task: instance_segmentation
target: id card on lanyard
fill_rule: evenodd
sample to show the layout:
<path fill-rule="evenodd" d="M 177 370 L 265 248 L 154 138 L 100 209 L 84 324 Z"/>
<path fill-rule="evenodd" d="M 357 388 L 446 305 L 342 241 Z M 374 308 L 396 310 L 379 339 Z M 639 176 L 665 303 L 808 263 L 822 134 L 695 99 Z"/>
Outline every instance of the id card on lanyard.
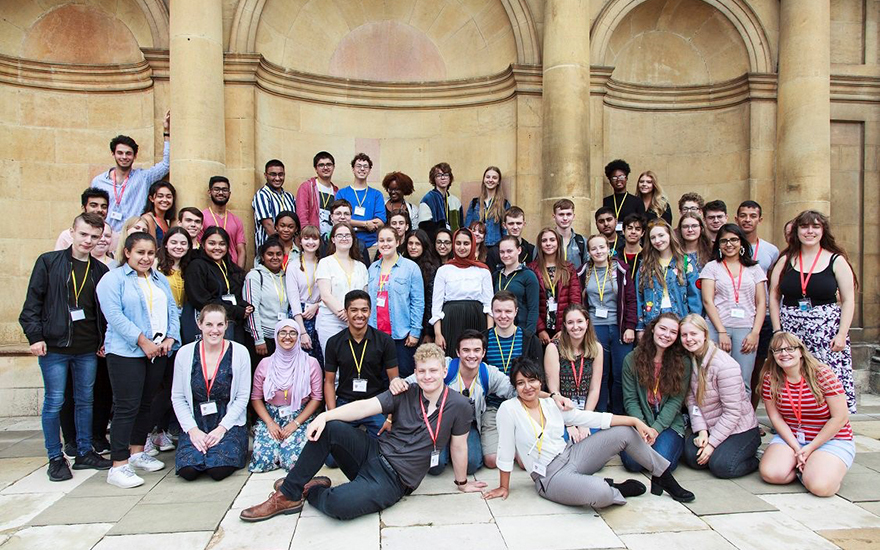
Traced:
<path fill-rule="evenodd" d="M 424 405 L 424 393 L 420 390 L 419 404 L 428 433 L 433 445 L 433 450 L 430 459 L 430 467 L 435 467 L 439 465 L 440 452 L 437 447 L 437 442 L 440 432 L 442 422 L 442 418 L 445 405 L 449 390 L 448 385 L 444 390 L 443 396 L 439 406 L 438 418 L 436 426 L 436 430 L 431 427 L 426 409 Z"/>
<path fill-rule="evenodd" d="M 217 414 L 218 410 L 217 403 L 210 398 L 210 393 L 219 371 L 219 367 L 225 353 L 227 343 L 223 340 L 220 353 L 217 362 L 213 371 L 213 375 L 209 380 L 206 361 L 205 346 L 204 341 L 199 344 L 200 350 L 202 371 L 206 386 L 207 400 L 199 404 L 202 417 Z"/>

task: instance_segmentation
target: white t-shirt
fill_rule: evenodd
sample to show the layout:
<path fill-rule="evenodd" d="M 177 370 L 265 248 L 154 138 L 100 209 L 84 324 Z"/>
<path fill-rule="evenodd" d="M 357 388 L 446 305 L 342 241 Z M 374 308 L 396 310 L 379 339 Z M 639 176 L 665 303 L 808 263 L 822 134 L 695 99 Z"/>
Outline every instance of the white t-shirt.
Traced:
<path fill-rule="evenodd" d="M 331 293 L 340 303 L 344 303 L 345 296 L 349 291 L 357 289 L 365 290 L 368 284 L 369 279 L 367 269 L 361 261 L 351 260 L 353 268 L 350 279 L 335 256 L 333 255 L 324 258 L 319 261 L 315 274 L 316 281 L 325 280 L 329 280 L 331 284 Z M 333 314 L 333 312 L 321 301 L 320 309 L 328 313 Z"/>

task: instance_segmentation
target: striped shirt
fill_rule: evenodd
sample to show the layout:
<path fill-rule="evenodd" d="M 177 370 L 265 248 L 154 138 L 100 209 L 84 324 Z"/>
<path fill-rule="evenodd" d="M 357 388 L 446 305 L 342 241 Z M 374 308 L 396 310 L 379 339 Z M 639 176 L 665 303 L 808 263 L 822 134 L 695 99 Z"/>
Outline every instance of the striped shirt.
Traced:
<path fill-rule="evenodd" d="M 800 405 L 801 417 L 801 427 L 807 442 L 812 441 L 818 434 L 831 417 L 827 401 L 819 405 L 809 388 L 804 379 L 800 383 L 795 385 L 788 384 L 788 392 L 784 384 L 778 390 L 775 404 L 783 419 L 796 435 L 798 428 L 798 422 L 789 397 Z M 818 383 L 825 397 L 840 395 L 844 395 L 842 384 L 832 370 L 824 365 L 817 373 Z M 832 439 L 853 440 L 853 431 L 848 421 Z M 764 377 L 762 389 L 762 396 L 766 401 L 771 399 L 770 376 L 768 372 Z"/>
<path fill-rule="evenodd" d="M 120 232 L 125 221 L 130 217 L 140 215 L 143 211 L 146 204 L 149 187 L 166 176 L 170 168 L 170 141 L 165 140 L 164 144 L 162 161 L 147 169 L 132 169 L 127 181 L 118 181 L 114 191 L 113 168 L 94 177 L 90 186 L 106 191 L 110 197 L 108 213 L 106 221 L 112 228 L 114 232 Z"/>
<path fill-rule="evenodd" d="M 257 191 L 252 202 L 252 207 L 254 211 L 255 231 L 255 247 L 257 248 L 265 242 L 268 236 L 261 222 L 262 220 L 269 219 L 273 221 L 279 213 L 285 210 L 295 212 L 295 200 L 292 194 L 282 190 L 281 192 L 274 191 L 267 183 L 262 188 Z"/>

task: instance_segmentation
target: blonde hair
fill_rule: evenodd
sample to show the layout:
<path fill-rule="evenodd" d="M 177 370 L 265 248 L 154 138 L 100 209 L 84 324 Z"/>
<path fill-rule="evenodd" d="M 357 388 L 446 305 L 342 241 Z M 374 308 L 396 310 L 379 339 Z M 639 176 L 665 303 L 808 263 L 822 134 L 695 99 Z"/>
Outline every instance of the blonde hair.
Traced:
<path fill-rule="evenodd" d="M 797 336 L 789 332 L 779 332 L 772 337 L 769 348 L 769 352 L 761 373 L 761 381 L 769 374 L 771 399 L 777 402 L 780 387 L 784 386 L 786 376 L 783 370 L 776 361 L 775 356 L 772 350 L 782 345 L 786 345 L 798 348 L 802 354 L 800 371 L 818 404 L 822 404 L 825 400 L 823 391 L 818 381 L 818 372 L 829 367 L 823 364 L 811 353 Z"/>
<path fill-rule="evenodd" d="M 149 233 L 150 222 L 143 216 L 140 215 L 136 216 L 132 216 L 125 221 L 119 233 L 119 240 L 114 257 L 120 267 L 127 262 L 124 254 L 125 242 L 128 236 L 128 232 L 138 221 L 142 221 L 146 225 L 147 229 L 143 232 Z"/>
<path fill-rule="evenodd" d="M 650 210 L 656 213 L 657 217 L 661 217 L 665 213 L 669 203 L 663 192 L 658 179 L 655 173 L 651 171 L 645 171 L 640 174 L 637 180 L 637 182 L 644 176 L 648 176 L 652 179 L 653 191 L 651 195 L 651 201 L 649 209 Z M 642 193 L 637 191 L 639 194 L 639 198 L 642 198 Z"/>
<path fill-rule="evenodd" d="M 707 367 L 702 367 L 703 360 L 708 350 L 710 341 L 709 336 L 709 327 L 703 316 L 692 313 L 683 318 L 679 323 L 679 332 L 681 335 L 681 328 L 685 324 L 689 323 L 697 327 L 704 334 L 705 338 L 702 348 L 697 352 L 691 354 L 694 361 L 697 366 L 698 378 L 696 396 L 696 401 L 698 405 L 702 406 L 706 388 L 706 373 L 714 355 L 718 348 L 714 348 L 711 355 L 706 363 Z"/>
<path fill-rule="evenodd" d="M 423 363 L 433 360 L 439 361 L 441 365 L 445 367 L 445 353 L 437 344 L 431 343 L 426 343 L 419 346 L 416 350 L 414 356 L 414 361 L 416 364 Z"/>

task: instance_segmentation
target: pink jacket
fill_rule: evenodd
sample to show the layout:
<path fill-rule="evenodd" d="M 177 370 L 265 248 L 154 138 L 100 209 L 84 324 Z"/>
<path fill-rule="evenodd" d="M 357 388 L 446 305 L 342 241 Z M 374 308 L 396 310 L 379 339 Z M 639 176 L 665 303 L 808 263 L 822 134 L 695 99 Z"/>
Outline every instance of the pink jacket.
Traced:
<path fill-rule="evenodd" d="M 728 436 L 746 431 L 757 426 L 757 420 L 743 382 L 740 365 L 728 354 L 710 343 L 701 367 L 692 359 L 693 370 L 690 382 L 690 388 L 686 400 L 694 434 L 704 429 L 709 431 L 709 444 L 717 448 Z M 696 396 L 699 380 L 698 368 L 706 368 L 706 385 L 702 405 L 697 407 Z"/>
<path fill-rule="evenodd" d="M 320 228 L 319 213 L 319 201 L 317 187 L 317 178 L 311 178 L 302 182 L 297 191 L 295 200 L 296 202 L 296 212 L 300 222 L 301 228 L 310 225 Z M 332 185 L 334 194 L 338 191 L 338 187 L 334 184 Z"/>

